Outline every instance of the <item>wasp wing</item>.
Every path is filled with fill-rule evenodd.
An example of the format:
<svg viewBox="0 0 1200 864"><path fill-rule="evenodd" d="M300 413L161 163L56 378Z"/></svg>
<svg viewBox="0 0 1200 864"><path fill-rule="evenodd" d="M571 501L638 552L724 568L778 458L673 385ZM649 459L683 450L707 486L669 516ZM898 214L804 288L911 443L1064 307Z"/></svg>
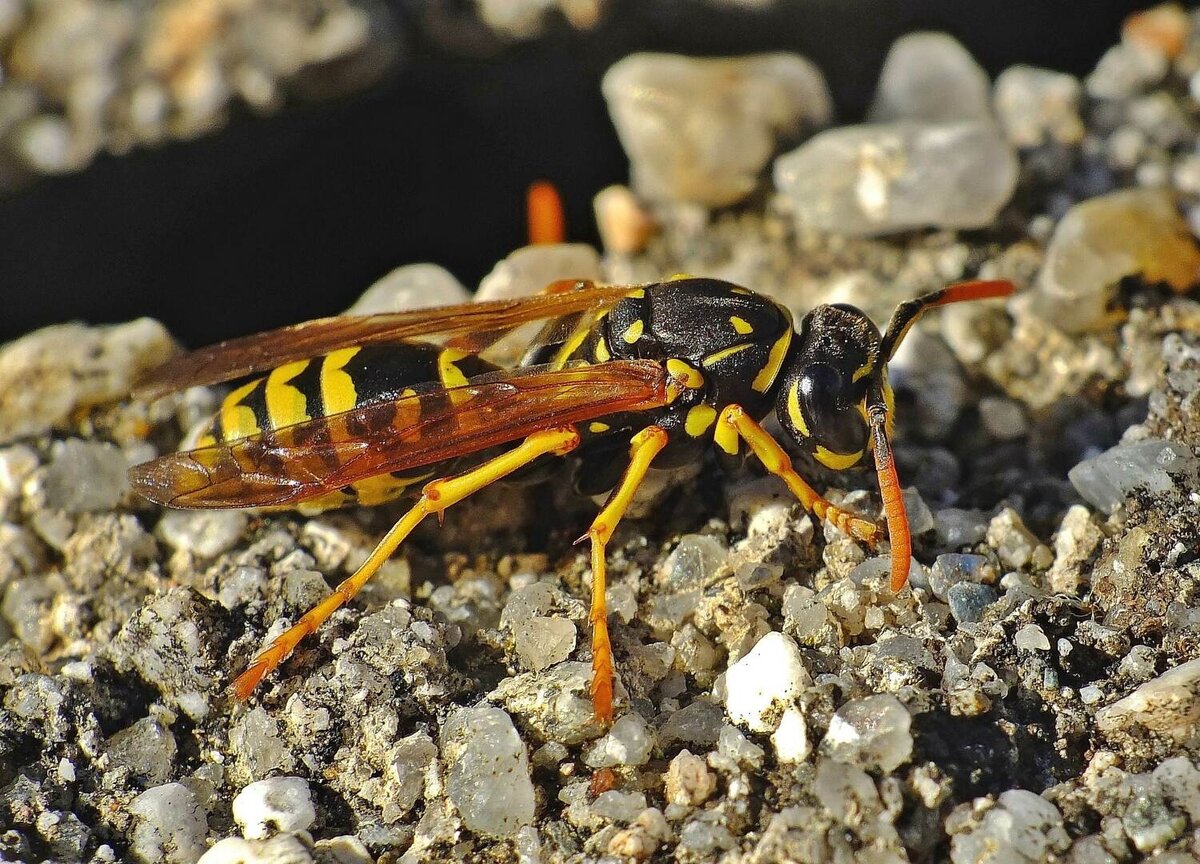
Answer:
<svg viewBox="0 0 1200 864"><path fill-rule="evenodd" d="M626 286L591 286L578 290L564 290L563 286L577 283L554 283L549 292L529 297L363 316L344 316L325 318L234 339L174 357L139 381L134 392L140 398L152 399L185 387L216 384L274 368L289 362L318 356L346 346L386 343L436 335L461 337L456 346L477 351L472 337L478 337L480 345L491 344L499 335L530 322L585 312L599 313L627 295L632 289Z"/></svg>
<svg viewBox="0 0 1200 864"><path fill-rule="evenodd" d="M501 371L473 378L465 385L365 404L351 410L231 442L170 454L130 469L133 490L158 504L181 508L231 508L294 505L367 478L460 457L515 440L545 428L584 421L611 413L652 409L668 403L668 377L661 365L652 361L615 361L603 364L555 369L540 367Z"/></svg>

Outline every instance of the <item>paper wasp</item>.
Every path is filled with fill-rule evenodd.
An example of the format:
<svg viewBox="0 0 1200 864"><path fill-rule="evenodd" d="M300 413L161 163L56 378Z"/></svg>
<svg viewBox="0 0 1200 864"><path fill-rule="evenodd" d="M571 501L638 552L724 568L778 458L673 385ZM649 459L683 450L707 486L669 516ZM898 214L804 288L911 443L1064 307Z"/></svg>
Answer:
<svg viewBox="0 0 1200 864"><path fill-rule="evenodd" d="M129 472L135 491L162 505L185 508L294 507L314 510L351 503L376 504L420 490L416 501L353 574L260 653L233 685L240 699L361 588L420 522L502 478L540 466L552 455L577 459L580 492L611 492L583 538L591 542L594 712L606 721L612 718L613 658L606 625L605 546L650 467L674 467L699 458L710 445L721 458L739 461L752 454L814 514L873 547L883 537L883 527L825 501L796 471L788 454L760 423L772 410L792 443L830 469L846 469L873 454L891 545L891 588L904 588L911 560L911 541L890 442L894 405L886 365L915 319L932 306L1009 295L1014 287L1004 280L960 283L899 305L883 334L864 313L851 305L818 305L795 327L787 307L747 289L714 279L684 278L632 288L558 282L540 296L362 317L333 317L234 340L174 358L144 381L138 394L152 398L183 387L240 380L195 448L137 466ZM515 341L524 355L505 368L484 357ZM542 329L532 338L519 332L536 321Z"/></svg>

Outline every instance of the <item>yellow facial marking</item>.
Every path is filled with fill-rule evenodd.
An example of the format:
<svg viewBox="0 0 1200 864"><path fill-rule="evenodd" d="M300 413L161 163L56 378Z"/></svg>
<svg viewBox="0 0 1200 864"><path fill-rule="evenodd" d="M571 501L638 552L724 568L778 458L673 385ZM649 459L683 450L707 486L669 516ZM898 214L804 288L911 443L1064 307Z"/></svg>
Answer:
<svg viewBox="0 0 1200 864"><path fill-rule="evenodd" d="M698 389L703 387L705 383L703 374L686 362L676 358L667 359L666 366L669 374L674 378L682 382L684 386L690 389Z"/></svg>
<svg viewBox="0 0 1200 864"><path fill-rule="evenodd" d="M792 338L793 332L790 324L771 347L767 361L751 383L752 388L758 392L766 392L773 384L784 361Z"/></svg>
<svg viewBox="0 0 1200 864"><path fill-rule="evenodd" d="M831 451L821 445L817 445L814 455L825 466L835 470L842 470L850 467L858 463L863 454L862 450L849 454L842 454Z"/></svg>
<svg viewBox="0 0 1200 864"><path fill-rule="evenodd" d="M343 367L360 351L360 347L351 347L332 352L323 359L320 374L320 384L325 415L329 416L351 410L357 404L357 392L352 376L344 371Z"/></svg>
<svg viewBox="0 0 1200 864"><path fill-rule="evenodd" d="M644 323L641 319L637 319L632 323L622 335L622 340L628 344L634 344L640 339L644 331Z"/></svg>
<svg viewBox="0 0 1200 864"><path fill-rule="evenodd" d="M740 343L712 353L704 357L700 364L706 368L710 367L727 358L753 347L755 343Z"/></svg>
<svg viewBox="0 0 1200 864"><path fill-rule="evenodd" d="M701 436L711 427L717 416L716 410L708 405L701 404L691 407L685 419L685 432L690 436L695 438Z"/></svg>
<svg viewBox="0 0 1200 864"><path fill-rule="evenodd" d="M874 367L874 356L872 356L861 366L857 369L855 371L852 376L852 382L856 382L858 381L870 373Z"/></svg>
<svg viewBox="0 0 1200 864"><path fill-rule="evenodd" d="M250 382L232 391L222 404L220 411L220 424L223 440L228 441L239 440L256 434L260 431L253 410L248 406L241 404L242 400L263 382L261 378Z"/></svg>
<svg viewBox="0 0 1200 864"><path fill-rule="evenodd" d="M804 416L799 401L799 387L798 383L794 383L789 390L786 404L786 408L788 416L798 432L804 437L810 437L811 433Z"/></svg>
<svg viewBox="0 0 1200 864"><path fill-rule="evenodd" d="M268 375L265 386L265 404L273 428L281 428L312 419L307 410L307 400L301 391L288 383L310 365L311 360L299 360L276 368Z"/></svg>
<svg viewBox="0 0 1200 864"><path fill-rule="evenodd" d="M607 424L599 421L591 421L588 426L588 430L593 433L598 434L609 431L611 427Z"/></svg>
<svg viewBox="0 0 1200 864"><path fill-rule="evenodd" d="M602 336L597 339L594 348L593 355L597 363L603 363L611 360L611 355L606 340Z"/></svg>
<svg viewBox="0 0 1200 864"><path fill-rule="evenodd" d="M737 333L741 335L746 335L752 333L754 328L749 322L737 316L731 316L729 320L732 326Z"/></svg>

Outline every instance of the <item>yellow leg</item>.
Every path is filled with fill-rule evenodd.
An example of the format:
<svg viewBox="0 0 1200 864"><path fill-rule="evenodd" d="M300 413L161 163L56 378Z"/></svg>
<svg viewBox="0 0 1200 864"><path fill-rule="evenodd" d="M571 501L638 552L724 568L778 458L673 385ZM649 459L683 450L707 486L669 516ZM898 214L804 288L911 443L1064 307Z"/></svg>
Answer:
<svg viewBox="0 0 1200 864"><path fill-rule="evenodd" d="M591 525L585 537L591 541L592 593L590 620L592 627L593 675L591 692L595 716L606 724L611 723L614 673L613 656L607 628L605 547L620 520L626 511L655 457L668 444L668 433L660 427L650 426L635 435L631 441L630 462L621 480Z"/></svg>
<svg viewBox="0 0 1200 864"><path fill-rule="evenodd" d="M564 455L579 445L579 435L573 427L541 431L529 436L517 447L457 476L433 480L425 486L418 501L386 534L363 564L350 576L337 586L333 594L311 609L258 655L233 684L238 699L245 700L261 680L281 663L304 637L312 633L338 609L353 598L418 524L431 514L441 515L444 510L497 480L547 454Z"/></svg>
<svg viewBox="0 0 1200 864"><path fill-rule="evenodd" d="M819 518L834 525L851 537L874 546L882 537L882 528L872 521L863 519L833 504L819 495L795 470L788 455L767 431L738 405L731 405L723 409L717 423L731 429L746 442L750 449L770 473L780 477L803 506Z"/></svg>

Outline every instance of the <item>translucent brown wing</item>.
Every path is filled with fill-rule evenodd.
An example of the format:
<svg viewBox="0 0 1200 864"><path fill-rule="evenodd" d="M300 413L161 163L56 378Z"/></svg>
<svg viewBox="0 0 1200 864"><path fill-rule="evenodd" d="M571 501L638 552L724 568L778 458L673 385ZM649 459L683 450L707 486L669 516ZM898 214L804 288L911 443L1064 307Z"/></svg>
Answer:
<svg viewBox="0 0 1200 864"><path fill-rule="evenodd" d="M313 420L232 442L167 455L130 469L133 490L156 503L179 508L228 508L293 505L364 479L474 453L556 425L581 422L611 413L651 409L668 403L668 375L654 361L615 361L603 364L554 370L547 367L506 370L472 378L468 385L363 405L347 412Z"/></svg>
<svg viewBox="0 0 1200 864"><path fill-rule="evenodd" d="M482 336L481 344L490 344L498 335L526 323L587 311L598 312L616 303L632 289L626 286L592 286L582 290L561 290L529 297L373 315L324 318L235 339L176 356L139 381L134 393L140 398L152 399L185 387L216 384L274 368L293 361L315 357L345 346L385 343L436 335L464 337L457 346L472 350L471 334Z"/></svg>

